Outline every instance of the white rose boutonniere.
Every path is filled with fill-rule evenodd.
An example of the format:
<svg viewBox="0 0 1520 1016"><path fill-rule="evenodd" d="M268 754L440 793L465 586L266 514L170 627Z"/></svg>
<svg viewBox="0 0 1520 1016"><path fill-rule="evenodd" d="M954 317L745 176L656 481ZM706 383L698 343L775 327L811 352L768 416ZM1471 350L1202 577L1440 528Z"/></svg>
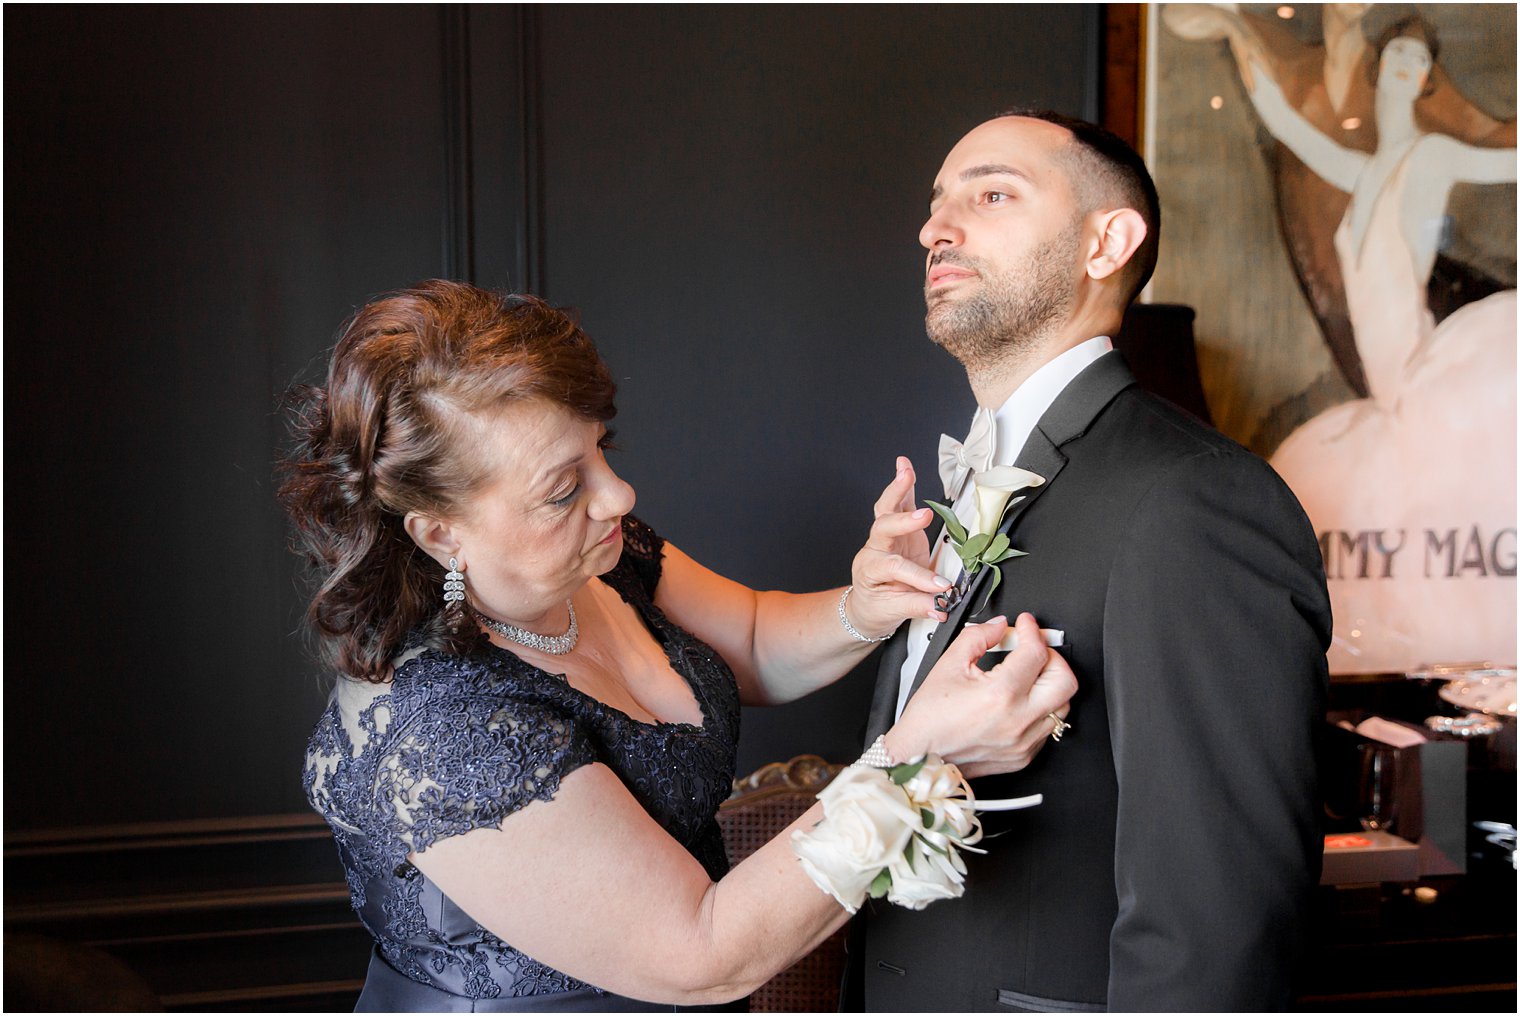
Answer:
<svg viewBox="0 0 1520 1016"><path fill-rule="evenodd" d="M961 896L966 868L958 852L962 849L975 850L982 833L977 808L1008 810L1040 804L1040 797L978 803L959 770L933 754L916 762L885 769L857 765L848 768L818 796L826 816L810 830L793 832L793 849L808 876L853 914L867 897L880 898L917 910L933 901Z"/></svg>
<svg viewBox="0 0 1520 1016"><path fill-rule="evenodd" d="M931 500L924 502L937 513L945 524L952 546L962 560L967 580L985 565L993 567L992 578L980 610L985 608L1001 580L1001 563L1014 557L1025 556L1026 552L1013 549L1009 536L998 532L1007 510L1024 499L1012 497L1017 491L1042 485L1045 479L1034 472L1011 466L998 466L973 475L977 514L976 531L970 535L950 507Z"/></svg>

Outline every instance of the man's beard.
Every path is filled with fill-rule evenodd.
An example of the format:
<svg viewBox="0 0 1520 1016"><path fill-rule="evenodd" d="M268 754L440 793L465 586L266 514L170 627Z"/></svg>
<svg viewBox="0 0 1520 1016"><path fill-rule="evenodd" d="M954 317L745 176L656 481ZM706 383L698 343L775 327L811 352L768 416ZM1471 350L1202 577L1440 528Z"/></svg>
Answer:
<svg viewBox="0 0 1520 1016"><path fill-rule="evenodd" d="M977 270L980 285L975 294L964 300L930 300L926 315L926 329L930 339L947 350L969 369L982 368L1019 357L1035 348L1072 309L1076 291L1068 277L1077 258L1081 236L1077 222L1029 253L1020 263L1008 269L993 271L978 261L951 250L938 254L932 263L948 262Z"/></svg>

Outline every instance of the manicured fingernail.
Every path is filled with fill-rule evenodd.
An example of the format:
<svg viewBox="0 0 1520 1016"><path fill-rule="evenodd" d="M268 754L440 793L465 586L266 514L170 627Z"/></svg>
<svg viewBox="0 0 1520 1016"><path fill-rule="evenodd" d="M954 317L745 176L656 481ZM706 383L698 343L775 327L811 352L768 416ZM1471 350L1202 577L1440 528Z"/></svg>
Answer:
<svg viewBox="0 0 1520 1016"><path fill-rule="evenodd" d="M926 518L931 514L931 509L925 508L916 510L913 514L913 519L920 520Z"/></svg>
<svg viewBox="0 0 1520 1016"><path fill-rule="evenodd" d="M999 615L995 617L990 619L989 619L987 623L1004 622L1008 621L1006 615Z"/></svg>

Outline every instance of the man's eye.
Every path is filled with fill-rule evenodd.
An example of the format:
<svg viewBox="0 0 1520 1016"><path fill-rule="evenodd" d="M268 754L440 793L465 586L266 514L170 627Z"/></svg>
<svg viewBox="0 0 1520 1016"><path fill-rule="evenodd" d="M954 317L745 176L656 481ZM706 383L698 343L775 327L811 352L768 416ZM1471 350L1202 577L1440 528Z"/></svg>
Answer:
<svg viewBox="0 0 1520 1016"><path fill-rule="evenodd" d="M984 202L989 204L1002 203L1008 200L1010 196L1003 192L987 192L983 198Z"/></svg>

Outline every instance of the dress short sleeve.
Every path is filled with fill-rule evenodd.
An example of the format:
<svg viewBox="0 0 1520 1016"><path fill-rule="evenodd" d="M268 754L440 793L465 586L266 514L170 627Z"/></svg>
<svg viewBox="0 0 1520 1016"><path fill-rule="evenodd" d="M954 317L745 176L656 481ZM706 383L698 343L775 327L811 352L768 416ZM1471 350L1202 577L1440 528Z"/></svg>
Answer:
<svg viewBox="0 0 1520 1016"><path fill-rule="evenodd" d="M374 815L412 851L422 852L438 840L484 827L495 828L508 816L532 802L553 799L564 776L595 759L593 749L574 719L551 704L477 687L462 692L447 690L396 731L389 747L378 760L373 795Z"/></svg>
<svg viewBox="0 0 1520 1016"><path fill-rule="evenodd" d="M653 599L662 572L663 539L641 520L630 515L623 518L624 561L628 564L649 598Z"/></svg>

